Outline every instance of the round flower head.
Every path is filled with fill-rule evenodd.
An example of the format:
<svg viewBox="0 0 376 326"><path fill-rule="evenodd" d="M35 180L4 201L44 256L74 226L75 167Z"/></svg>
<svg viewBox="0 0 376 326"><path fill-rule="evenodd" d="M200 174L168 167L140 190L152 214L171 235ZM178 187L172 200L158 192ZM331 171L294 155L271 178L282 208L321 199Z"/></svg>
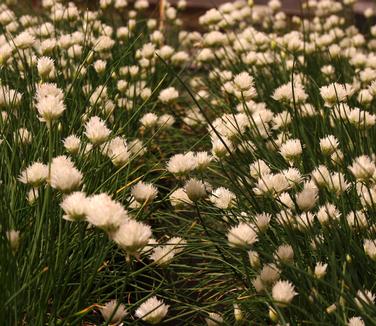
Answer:
<svg viewBox="0 0 376 326"><path fill-rule="evenodd" d="M113 200L109 195L104 193L96 195L89 198L87 205L86 214L86 220L95 226L104 230L110 233L112 233L118 229L128 218L126 210L123 207L119 202Z"/></svg>
<svg viewBox="0 0 376 326"><path fill-rule="evenodd" d="M145 301L135 312L135 316L151 324L157 324L162 321L162 320L167 314L169 306L165 304L162 300L160 300L155 296L154 296Z"/></svg>
<svg viewBox="0 0 376 326"><path fill-rule="evenodd" d="M258 240L257 235L257 234L254 229L254 226L252 226L246 223L242 222L236 226L232 227L229 231L227 236L229 244L234 247L239 247L248 246L253 244Z"/></svg>
<svg viewBox="0 0 376 326"><path fill-rule="evenodd" d="M70 158L66 156L62 155L55 158L53 158L50 169L50 173L49 182L52 188L56 189L64 193L68 193L76 189L81 185L83 176L81 172L76 168Z"/></svg>
<svg viewBox="0 0 376 326"><path fill-rule="evenodd" d="M54 74L55 69L54 62L51 58L47 57L41 57L40 59L39 57L37 64L37 68L38 72L42 79L46 79L53 76Z"/></svg>
<svg viewBox="0 0 376 326"><path fill-rule="evenodd" d="M193 201L194 202L206 197L207 194L205 185L202 181L192 178L186 183L185 187L185 191L189 199Z"/></svg>
<svg viewBox="0 0 376 326"><path fill-rule="evenodd" d="M124 318L128 313L126 309L124 304L119 304L116 300L112 300L101 306L100 309L99 309L105 321L109 323L111 325L118 325L122 322Z"/></svg>
<svg viewBox="0 0 376 326"><path fill-rule="evenodd" d="M222 209L226 209L230 208L234 206L234 202L236 198L235 194L229 190L223 187L219 187L213 191L211 196L209 198L212 203L218 208Z"/></svg>
<svg viewBox="0 0 376 326"><path fill-rule="evenodd" d="M174 101L178 98L179 94L177 90L173 87L169 87L161 91L158 97L161 102L166 104Z"/></svg>
<svg viewBox="0 0 376 326"><path fill-rule="evenodd" d="M73 192L73 193L69 195L64 198L60 205L63 210L65 214L63 216L64 219L70 221L77 221L85 219L86 215L87 198L86 197L85 193L81 192Z"/></svg>
<svg viewBox="0 0 376 326"><path fill-rule="evenodd" d="M130 219L122 224L113 236L113 240L125 251L130 255L137 255L143 247L147 245L152 235L151 229L148 225L138 222L134 220Z"/></svg>
<svg viewBox="0 0 376 326"><path fill-rule="evenodd" d="M110 130L106 127L105 123L103 120L96 116L92 117L91 117L89 121L85 124L85 134L92 144L101 144L107 140L110 134Z"/></svg>
<svg viewBox="0 0 376 326"><path fill-rule="evenodd" d="M197 161L196 160L193 152L189 152L185 154L177 154L170 158L169 162L167 164L167 170L172 173L175 174L180 175L185 174L195 169L197 165Z"/></svg>
<svg viewBox="0 0 376 326"><path fill-rule="evenodd" d="M146 204L151 202L156 198L158 191L156 187L154 185L146 183L142 181L140 181L135 185L133 186L131 192L136 201L142 204Z"/></svg>
<svg viewBox="0 0 376 326"><path fill-rule="evenodd" d="M58 119L62 114L65 110L66 108L62 100L52 95L44 97L37 102L36 107L38 111L39 117L40 115L40 120L49 124L50 123L54 120Z"/></svg>
<svg viewBox="0 0 376 326"><path fill-rule="evenodd" d="M48 166L42 163L38 162L36 162L31 165L24 170L21 174L18 179L21 183L28 184L34 187L38 187L39 186L47 179L48 175Z"/></svg>
<svg viewBox="0 0 376 326"><path fill-rule="evenodd" d="M79 152L80 146L80 139L75 135L70 135L63 140L63 144L65 148L68 152L72 154L76 154Z"/></svg>
<svg viewBox="0 0 376 326"><path fill-rule="evenodd" d="M272 296L278 306L282 307L286 307L293 299L297 294L294 287L289 281L278 280L272 289Z"/></svg>
<svg viewBox="0 0 376 326"><path fill-rule="evenodd" d="M292 162L301 156L302 152L302 146L299 139L290 139L285 142L280 148L280 153L287 161Z"/></svg>

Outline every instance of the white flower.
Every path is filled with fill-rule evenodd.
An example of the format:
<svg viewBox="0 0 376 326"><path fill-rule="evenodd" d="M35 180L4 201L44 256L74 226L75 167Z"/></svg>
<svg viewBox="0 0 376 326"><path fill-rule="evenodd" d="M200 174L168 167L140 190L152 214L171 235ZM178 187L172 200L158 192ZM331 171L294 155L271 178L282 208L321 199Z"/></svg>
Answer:
<svg viewBox="0 0 376 326"><path fill-rule="evenodd" d="M15 254L19 248L20 244L20 231L14 230L10 230L6 232L6 235L7 239L9 242L10 249L11 249L13 254Z"/></svg>
<svg viewBox="0 0 376 326"><path fill-rule="evenodd" d="M76 189L81 185L83 176L81 172L76 168L70 158L64 155L53 158L51 163L50 170L49 182L52 188L54 188L64 193L68 193Z"/></svg>
<svg viewBox="0 0 376 326"><path fill-rule="evenodd" d="M253 88L253 78L246 72L242 72L234 77L234 82L235 86L239 91L243 92L249 90L252 86Z"/></svg>
<svg viewBox="0 0 376 326"><path fill-rule="evenodd" d="M120 167L123 166L128 163L129 159L130 153L128 150L128 148L126 140L121 137L116 137L112 139L102 147L103 152L110 158L112 162L116 167Z"/></svg>
<svg viewBox="0 0 376 326"><path fill-rule="evenodd" d="M109 323L111 325L119 325L128 313L126 309L124 304L120 304L115 300L111 300L99 308L100 311L105 321Z"/></svg>
<svg viewBox="0 0 376 326"><path fill-rule="evenodd" d="M48 166L44 164L39 162L35 162L24 170L21 174L18 179L21 183L28 184L34 187L38 187L40 185L47 179L48 175Z"/></svg>
<svg viewBox="0 0 376 326"><path fill-rule="evenodd" d="M256 231L254 229L255 227L243 222L241 222L236 226L232 227L229 231L227 235L228 241L230 246L236 247L240 247L247 246L254 244L258 239Z"/></svg>
<svg viewBox="0 0 376 326"><path fill-rule="evenodd" d="M165 304L162 300L160 300L155 296L154 296L145 301L135 312L135 316L151 324L156 324L162 321L162 320L167 314L169 306Z"/></svg>
<svg viewBox="0 0 376 326"><path fill-rule="evenodd" d="M77 221L85 219L86 215L87 198L85 193L81 192L73 192L73 193L65 197L64 198L60 205L63 210L65 214L63 216L64 219L70 221Z"/></svg>
<svg viewBox="0 0 376 326"><path fill-rule="evenodd" d="M192 204L194 203L190 200L185 191L184 188L179 188L177 189L171 193L169 197L171 205L174 207L184 206L186 204Z"/></svg>
<svg viewBox="0 0 376 326"><path fill-rule="evenodd" d="M358 157L354 159L353 164L348 168L358 181L363 181L367 180L372 177L376 170L376 168L375 164L371 159L369 156L365 155Z"/></svg>
<svg viewBox="0 0 376 326"><path fill-rule="evenodd" d="M193 178L189 180L188 180L185 186L185 191L189 199L193 201L194 202L206 197L207 194L205 184L200 180L198 180L194 178Z"/></svg>
<svg viewBox="0 0 376 326"><path fill-rule="evenodd" d="M197 169L202 169L200 170L207 168L213 159L213 157L209 154L206 152L196 152L195 156L196 164Z"/></svg>
<svg viewBox="0 0 376 326"><path fill-rule="evenodd" d="M324 138L321 138L320 141L320 148L323 153L327 155L330 155L334 153L337 149L339 144L337 139L336 137L332 135L329 135Z"/></svg>
<svg viewBox="0 0 376 326"><path fill-rule="evenodd" d="M186 246L186 241L183 239L179 237L174 237L170 239L169 239L164 245L155 247L153 250L151 256L150 254L150 259L156 263L158 265L162 266L166 266L171 263L171 262L175 255L180 253L183 251L185 244Z"/></svg>
<svg viewBox="0 0 376 326"><path fill-rule="evenodd" d="M61 100L57 97L52 95L48 95L48 96L42 98L36 103L36 107L41 121L49 123L54 120L55 120L61 116L62 114L66 109L66 108L62 100Z"/></svg>
<svg viewBox="0 0 376 326"><path fill-rule="evenodd" d="M276 259L286 263L290 263L292 262L294 257L294 253L293 248L289 245L285 244L278 247L274 255L274 256Z"/></svg>
<svg viewBox="0 0 376 326"><path fill-rule="evenodd" d="M365 239L364 242L363 247L366 254L367 255L373 260L376 261L376 242L375 240Z"/></svg>
<svg viewBox="0 0 376 326"><path fill-rule="evenodd" d="M80 139L75 135L70 135L63 140L63 144L65 148L69 153L73 154L77 154L80 148Z"/></svg>
<svg viewBox="0 0 376 326"><path fill-rule="evenodd" d="M212 192L212 194L209 199L217 208L223 209L227 209L232 207L236 198L235 194L229 190L223 187L219 187Z"/></svg>
<svg viewBox="0 0 376 326"><path fill-rule="evenodd" d="M170 159L167 164L167 170L171 173L179 175L184 174L191 171L195 169L197 165L197 161L196 160L193 152L189 152L185 154L177 154L170 158Z"/></svg>
<svg viewBox="0 0 376 326"><path fill-rule="evenodd" d="M140 119L140 123L146 128L150 128L156 126L158 122L158 117L156 114L152 113L147 113Z"/></svg>
<svg viewBox="0 0 376 326"><path fill-rule="evenodd" d="M318 262L315 267L314 272L315 277L319 279L323 278L326 274L327 272L327 268L328 264L326 263Z"/></svg>
<svg viewBox="0 0 376 326"><path fill-rule="evenodd" d="M304 211L308 211L312 209L315 206L318 199L318 189L314 184L310 182L305 182L303 190L296 195L296 202L300 210Z"/></svg>
<svg viewBox="0 0 376 326"><path fill-rule="evenodd" d="M136 201L142 204L145 203L149 203L153 201L156 197L158 192L157 188L153 185L152 184L143 182L144 181L140 181L132 187L131 192Z"/></svg>
<svg viewBox="0 0 376 326"><path fill-rule="evenodd" d="M42 57L38 59L37 65L37 69L39 74L42 78L43 79L50 77L53 77L55 70L54 62L51 58L47 57Z"/></svg>
<svg viewBox="0 0 376 326"><path fill-rule="evenodd" d="M87 221L97 227L109 232L113 232L117 230L127 219L127 212L120 203L112 199L109 195L104 193L96 195L89 197L87 205L86 213L86 217Z"/></svg>
<svg viewBox="0 0 376 326"><path fill-rule="evenodd" d="M21 49L25 49L29 48L33 46L35 42L35 38L27 31L23 31L14 38L14 44L17 48Z"/></svg>
<svg viewBox="0 0 376 326"><path fill-rule="evenodd" d="M366 304L370 305L373 304L374 304L376 296L370 291L369 290L361 291L363 290L358 290L355 300L356 305L360 308L361 308Z"/></svg>
<svg viewBox="0 0 376 326"><path fill-rule="evenodd" d="M293 285L288 281L278 280L272 289L272 296L278 306L283 307L287 306L293 299L297 294Z"/></svg>
<svg viewBox="0 0 376 326"><path fill-rule="evenodd" d="M209 313L207 318L205 318L205 320L207 324L207 326L217 326L223 323L224 322L223 317L219 314L214 312L210 312L212 313Z"/></svg>
<svg viewBox="0 0 376 326"><path fill-rule="evenodd" d="M163 103L170 103L177 99L179 95L178 91L173 87L169 87L161 91L158 98Z"/></svg>
<svg viewBox="0 0 376 326"><path fill-rule="evenodd" d="M260 177L265 174L269 174L271 171L269 167L266 163L266 162L260 159L251 164L250 167L250 175L254 178L258 179Z"/></svg>
<svg viewBox="0 0 376 326"><path fill-rule="evenodd" d="M105 122L97 116L94 116L90 118L90 119L85 125L85 135L87 136L91 143L96 144L101 144L107 140L110 134L110 130L106 127Z"/></svg>
<svg viewBox="0 0 376 326"><path fill-rule="evenodd" d="M366 324L364 322L361 317L354 317L350 318L348 322L348 326L366 326Z"/></svg>
<svg viewBox="0 0 376 326"><path fill-rule="evenodd" d="M130 219L122 224L113 236L113 240L126 252L131 255L136 255L143 247L147 245L152 235L151 227L143 223Z"/></svg>
<svg viewBox="0 0 376 326"><path fill-rule="evenodd" d="M302 147L301 143L299 139L288 139L280 148L280 153L286 160L290 162L301 156L302 152Z"/></svg>
<svg viewBox="0 0 376 326"><path fill-rule="evenodd" d="M346 97L351 95L352 91L351 87L348 85L345 86L341 84L335 83L329 84L331 85L321 87L320 89L320 93L325 102L326 106L332 106L338 102L342 102L346 101Z"/></svg>

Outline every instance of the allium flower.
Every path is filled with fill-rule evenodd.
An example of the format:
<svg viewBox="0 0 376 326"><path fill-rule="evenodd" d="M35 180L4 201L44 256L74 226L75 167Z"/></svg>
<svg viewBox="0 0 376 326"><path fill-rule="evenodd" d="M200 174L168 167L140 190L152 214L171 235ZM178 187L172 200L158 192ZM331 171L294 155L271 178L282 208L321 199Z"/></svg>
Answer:
<svg viewBox="0 0 376 326"><path fill-rule="evenodd" d="M10 249L11 249L13 254L14 254L18 251L20 244L20 231L14 230L10 230L6 232L6 235L7 239L9 242Z"/></svg>
<svg viewBox="0 0 376 326"><path fill-rule="evenodd" d="M293 248L289 245L285 244L278 247L274 255L275 259L287 263L292 263L292 262L294 258L294 253Z"/></svg>
<svg viewBox="0 0 376 326"><path fill-rule="evenodd" d="M260 279L262 283L266 286L269 286L276 282L279 279L281 271L277 268L275 264L266 264L268 265L264 265L260 273Z"/></svg>
<svg viewBox="0 0 376 326"><path fill-rule="evenodd" d="M185 240L179 237L173 237L166 242L165 245L156 247L153 250L151 256L150 254L150 259L156 263L156 264L164 267L170 264L176 254L178 254L182 252L186 244Z"/></svg>
<svg viewBox="0 0 376 326"><path fill-rule="evenodd" d="M160 300L155 296L154 296L145 301L135 312L135 316L151 324L156 324L162 321L162 320L167 314L169 306L165 304L162 300Z"/></svg>
<svg viewBox="0 0 376 326"><path fill-rule="evenodd" d="M246 91L252 87L253 87L253 78L246 72L242 72L234 77L234 83L236 88L240 91Z"/></svg>
<svg viewBox="0 0 376 326"><path fill-rule="evenodd" d="M282 307L286 307L293 299L297 294L293 285L288 281L285 281L281 280L276 282L272 289L272 296L278 306Z"/></svg>
<svg viewBox="0 0 376 326"><path fill-rule="evenodd" d="M358 157L353 161L353 164L348 168L358 181L363 181L367 180L372 177L376 170L376 168L375 164L371 159L369 156L365 155Z"/></svg>
<svg viewBox="0 0 376 326"><path fill-rule="evenodd" d="M119 228L113 236L113 240L125 251L130 255L137 255L142 248L148 244L149 240L152 236L151 227L143 223L130 219L121 224Z"/></svg>
<svg viewBox="0 0 376 326"><path fill-rule="evenodd" d="M64 198L60 205L63 210L65 214L63 216L64 219L70 221L79 221L85 219L86 215L86 211L87 203L88 201L85 193L81 192L73 192L73 193L65 197Z"/></svg>
<svg viewBox="0 0 376 326"><path fill-rule="evenodd" d="M102 149L105 154L110 158L112 162L116 167L120 167L125 165L128 163L129 159L130 153L128 150L128 148L126 140L121 137L116 137L112 139L109 142L105 143Z"/></svg>
<svg viewBox="0 0 376 326"><path fill-rule="evenodd" d="M218 208L223 209L227 209L232 207L236 198L235 194L229 190L223 187L219 187L213 191L211 196L209 198L212 203Z"/></svg>
<svg viewBox="0 0 376 326"><path fill-rule="evenodd" d="M51 163L50 170L49 182L52 188L56 189L64 193L68 193L76 189L81 185L83 176L81 172L76 168L70 158L64 155L53 158Z"/></svg>
<svg viewBox="0 0 376 326"><path fill-rule="evenodd" d="M161 102L166 104L175 101L179 96L179 94L177 90L173 87L169 87L161 91L158 98Z"/></svg>
<svg viewBox="0 0 376 326"><path fill-rule="evenodd" d="M271 171L269 167L266 163L265 161L259 159L251 164L250 167L250 175L254 178L258 179L260 177L265 174L269 174Z"/></svg>
<svg viewBox="0 0 376 326"><path fill-rule="evenodd" d="M296 202L300 210L304 211L308 211L312 209L315 206L318 199L318 189L314 184L310 182L305 182L303 190L296 195Z"/></svg>
<svg viewBox="0 0 376 326"><path fill-rule="evenodd" d="M94 116L90 118L90 119L85 125L85 134L90 141L91 143L100 145L101 144L107 140L110 134L110 130L106 127L105 122L97 116Z"/></svg>
<svg viewBox="0 0 376 326"><path fill-rule="evenodd" d="M193 204L193 203L189 198L186 193L184 188L179 188L172 192L169 198L170 200L171 205L174 207L184 206L186 204Z"/></svg>
<svg viewBox="0 0 376 326"><path fill-rule="evenodd" d="M334 83L327 86L324 86L320 88L320 93L325 102L325 103L328 107L332 106L338 102L342 102L346 101L346 97L351 95L352 94L352 90L350 86L348 85L345 86L341 84L335 83Z"/></svg>
<svg viewBox="0 0 376 326"><path fill-rule="evenodd" d="M314 272L314 274L316 278L321 279L325 276L327 272L327 268L328 264L326 263L318 262L315 267Z"/></svg>
<svg viewBox="0 0 376 326"><path fill-rule="evenodd" d="M363 291L359 289L356 295L355 302L358 307L361 308L366 304L369 305L374 304L376 296L370 291L368 290Z"/></svg>
<svg viewBox="0 0 376 326"><path fill-rule="evenodd" d="M117 230L120 226L122 224L127 221L128 216L126 211L120 203L112 199L108 194L102 193L88 198L86 213L86 220L95 226L104 230L111 233Z"/></svg>
<svg viewBox="0 0 376 326"><path fill-rule="evenodd" d="M42 79L47 79L45 78L53 77L55 70L54 62L51 58L47 57L41 57L40 59L39 57L37 64L37 68L38 72Z"/></svg>
<svg viewBox="0 0 376 326"><path fill-rule="evenodd" d="M36 86L36 94L35 96L36 102L40 102L43 98L45 98L49 96L52 96L63 102L64 97L64 94L62 90L55 85L57 84L49 83L42 83L42 84Z"/></svg>
<svg viewBox="0 0 376 326"><path fill-rule="evenodd" d="M197 165L197 161L196 160L193 152L189 152L185 154L177 154L171 157L167 164L167 170L171 173L178 175L186 174L187 173L195 169Z"/></svg>
<svg viewBox="0 0 376 326"><path fill-rule="evenodd" d="M99 309L104 319L108 324L113 325L118 325L122 322L124 318L128 313L126 309L124 304L119 304L116 299L108 302L102 306Z"/></svg>
<svg viewBox="0 0 376 326"><path fill-rule="evenodd" d="M156 126L158 122L158 117L156 114L152 113L147 113L140 119L140 123L146 128L150 128Z"/></svg>
<svg viewBox="0 0 376 326"><path fill-rule="evenodd" d="M376 261L376 242L375 240L365 239L364 242L363 247L366 254L367 255L373 260Z"/></svg>
<svg viewBox="0 0 376 326"><path fill-rule="evenodd" d="M210 313L209 313L207 318L205 318L205 320L207 324L207 326L217 326L223 323L224 321L223 317L218 313L212 312Z"/></svg>
<svg viewBox="0 0 376 326"><path fill-rule="evenodd" d="M51 96L47 96L42 98L36 103L36 107L39 115L40 116L40 120L49 124L54 120L58 119L66 109L66 108L62 100L52 95Z"/></svg>
<svg viewBox="0 0 376 326"><path fill-rule="evenodd" d="M21 174L18 179L21 183L28 184L34 187L38 187L39 186L47 179L48 175L48 166L44 164L39 162L35 162L24 170Z"/></svg>
<svg viewBox="0 0 376 326"><path fill-rule="evenodd" d="M260 259L259 255L256 251L250 250L248 252L248 256L250 264L254 269L258 269L260 266Z"/></svg>
<svg viewBox="0 0 376 326"><path fill-rule="evenodd" d="M332 155L337 149L339 145L338 141L336 137L332 135L329 135L324 138L321 138L320 141L320 148L322 152L326 155Z"/></svg>
<svg viewBox="0 0 376 326"><path fill-rule="evenodd" d="M157 188L153 185L149 183L146 183L142 181L140 181L132 187L131 192L136 201L142 204L146 204L152 202L156 197L158 192Z"/></svg>
<svg viewBox="0 0 376 326"><path fill-rule="evenodd" d="M194 178L188 180L185 186L185 191L189 199L193 201L194 202L199 200L207 196L207 193L205 185L201 180L198 180Z"/></svg>
<svg viewBox="0 0 376 326"><path fill-rule="evenodd" d="M256 231L253 229L256 228L252 225L246 224L248 223L241 222L236 226L232 227L229 231L227 235L228 241L230 245L230 246L237 247L249 246L255 243L258 239Z"/></svg>
<svg viewBox="0 0 376 326"><path fill-rule="evenodd" d="M202 170L208 167L211 162L213 159L213 157L209 154L206 152L196 152L195 156L196 164L196 168Z"/></svg>
<svg viewBox="0 0 376 326"><path fill-rule="evenodd" d="M350 326L366 326L366 325L362 319L361 317L354 317L350 318L347 325Z"/></svg>
<svg viewBox="0 0 376 326"><path fill-rule="evenodd" d="M75 135L71 135L67 137L63 140L64 149L65 148L69 153L73 154L77 154L79 151L81 142L79 138Z"/></svg>
<svg viewBox="0 0 376 326"><path fill-rule="evenodd" d="M302 146L299 139L290 139L285 142L280 148L280 153L287 161L292 162L294 161L301 156L302 152Z"/></svg>
<svg viewBox="0 0 376 326"><path fill-rule="evenodd" d="M23 31L14 38L14 44L17 48L22 49L26 49L32 47L35 42L35 38L27 31Z"/></svg>

